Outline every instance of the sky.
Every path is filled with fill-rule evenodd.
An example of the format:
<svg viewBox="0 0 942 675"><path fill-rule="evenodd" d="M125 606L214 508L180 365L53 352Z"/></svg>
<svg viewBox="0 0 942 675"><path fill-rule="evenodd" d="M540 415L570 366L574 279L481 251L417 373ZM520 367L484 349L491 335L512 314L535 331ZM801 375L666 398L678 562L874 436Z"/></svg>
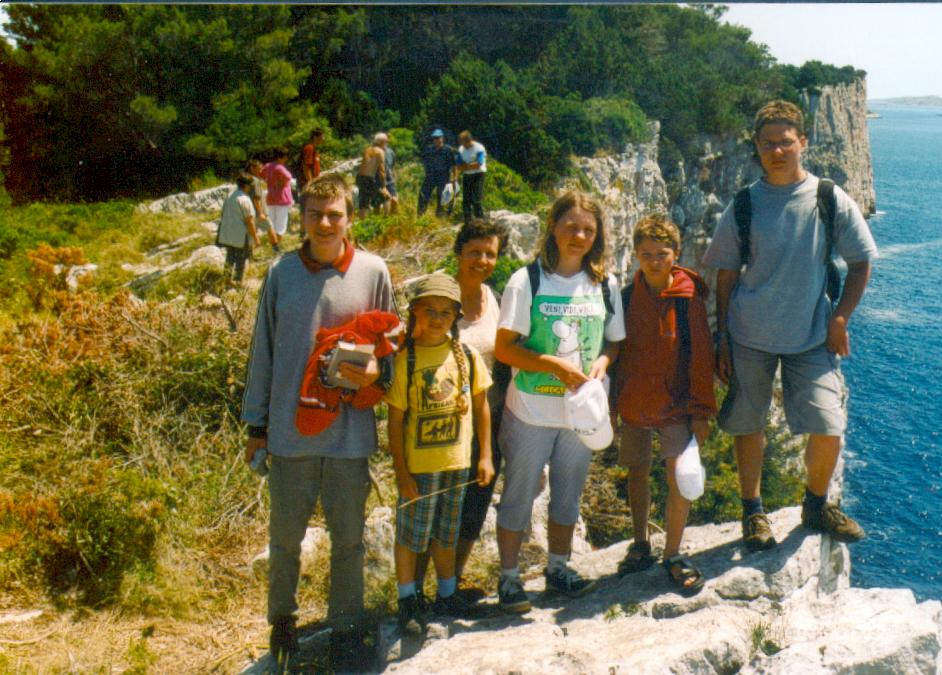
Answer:
<svg viewBox="0 0 942 675"><path fill-rule="evenodd" d="M729 23L741 25L751 30L753 41L766 44L772 54L779 62L798 65L813 59L839 66L851 65L867 72L868 99L908 96L942 95L942 4L891 3L851 4L790 4L731 4L723 19Z"/></svg>

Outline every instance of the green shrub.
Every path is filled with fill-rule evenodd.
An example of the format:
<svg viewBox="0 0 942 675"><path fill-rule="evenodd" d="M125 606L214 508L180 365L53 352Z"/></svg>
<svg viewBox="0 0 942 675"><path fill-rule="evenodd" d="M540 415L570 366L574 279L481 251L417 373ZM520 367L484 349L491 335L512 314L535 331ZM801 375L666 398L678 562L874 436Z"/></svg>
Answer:
<svg viewBox="0 0 942 675"><path fill-rule="evenodd" d="M516 213L532 213L548 202L546 195L532 189L520 175L499 161L489 158L487 162L487 174L485 180L483 206L486 211L506 209ZM461 197L459 193L458 202L460 211Z"/></svg>
<svg viewBox="0 0 942 675"><path fill-rule="evenodd" d="M5 535L7 553L14 553L24 564L23 572L41 577L55 596L75 589L80 603L95 606L111 602L117 598L124 575L137 566L152 566L154 548L167 512L167 494L161 482L144 476L134 469L123 468L106 458L88 459L84 462L72 463L67 481L53 498L39 496L26 492L7 494L6 499L0 499L0 535ZM17 539L10 534L18 529L30 535Z"/></svg>

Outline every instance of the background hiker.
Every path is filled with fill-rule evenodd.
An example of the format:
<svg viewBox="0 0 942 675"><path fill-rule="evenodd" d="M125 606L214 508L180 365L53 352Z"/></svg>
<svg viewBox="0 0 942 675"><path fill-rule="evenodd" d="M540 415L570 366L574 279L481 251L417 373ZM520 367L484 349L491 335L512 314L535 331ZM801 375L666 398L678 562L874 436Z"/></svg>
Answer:
<svg viewBox="0 0 942 675"><path fill-rule="evenodd" d="M262 169L263 165L260 160L253 158L247 166L247 172L252 176L252 185L249 192L255 211L257 230L266 232L274 253L280 253L280 241L269 219L266 204L266 183L263 177Z"/></svg>
<svg viewBox="0 0 942 675"><path fill-rule="evenodd" d="M690 503L679 491L675 475L677 461L693 435L701 447L709 434L709 419L717 412L713 389L713 353L706 308L707 287L697 274L675 264L680 255L681 236L676 226L663 216L651 216L638 221L633 231L633 248L640 267L631 284L622 291L626 338L621 345L616 366L616 406L622 420L619 463L629 468L628 489L634 539L617 571L622 575L647 569L654 561L648 536L648 519L651 502L649 480L653 450L652 433L657 431L669 489L665 518L666 535L663 562L671 580L680 593L691 594L700 590L705 580L701 571L679 554Z"/></svg>
<svg viewBox="0 0 942 675"><path fill-rule="evenodd" d="M350 191L340 176L328 174L312 181L302 192L304 240L300 249L273 262L261 292L250 354L242 414L249 433L244 459L249 462L258 448L267 447L271 460L269 483L271 503L268 620L272 627L270 644L273 655L283 664L297 651L296 596L300 562L300 545L317 501L321 501L331 541L330 582L328 620L334 629L330 638L335 670L355 664L363 655L363 545L364 507L370 488L368 458L377 448L374 410L341 405L336 418L321 434L303 436L295 425L300 387L317 329L340 325L369 310L394 310L393 293L388 271L382 259L364 251L354 250L348 239L354 208ZM344 363L342 375L365 388L380 379L380 367L374 356L364 369Z"/></svg>
<svg viewBox="0 0 942 675"><path fill-rule="evenodd" d="M595 586L568 566L572 538L591 457L591 451L567 424L564 396L567 389L576 390L591 379L602 379L625 333L620 303L609 313L603 287L608 286L607 294L617 296L617 286L608 272L610 239L600 203L584 193L565 192L551 206L536 266L515 271L503 292L494 356L514 369L498 438L504 461L505 482L497 517L497 535L500 558L499 603L506 611L527 612L531 605L521 582L518 562L523 533L531 519L533 502L539 490L544 465L549 465L548 564L544 571L547 588L575 597ZM532 268L538 288L530 281Z"/></svg>
<svg viewBox="0 0 942 675"><path fill-rule="evenodd" d="M716 296L717 334L716 368L719 378L730 385L718 417L720 428L734 436L743 508L743 536L748 549L765 549L776 543L761 501L761 473L765 441L764 430L776 369L781 363L785 415L792 434L808 434L805 458L807 482L801 520L806 527L829 534L839 541L852 542L865 536L861 527L827 499L828 486L840 453L841 438L846 424L843 383L839 373L840 358L850 354L848 322L864 292L877 248L857 204L838 186L833 193L833 229L833 241L829 241L825 219L818 205L819 178L802 168L801 156L807 145L802 112L787 101L771 101L757 112L754 125L754 144L765 175L748 187L742 230L737 222L735 201L726 208L702 263L718 269ZM826 294L826 262L832 249L848 263L848 275L835 308Z"/></svg>
<svg viewBox="0 0 942 675"><path fill-rule="evenodd" d="M322 129L318 128L312 131L308 142L302 148L300 160L301 169L300 174L301 181L300 190L311 181L319 176L321 171L320 161L320 157L318 149L324 139L324 134Z"/></svg>
<svg viewBox="0 0 942 675"><path fill-rule="evenodd" d="M435 273L418 282L411 302L405 341L395 361L395 375L386 399L389 406L389 444L399 490L399 507L396 513L395 561L399 600L399 628L418 635L425 629L425 610L415 583L417 555L429 551L437 572L438 588L432 611L449 616L467 616L468 606L456 592L455 549L465 484L470 472L481 486L492 483L494 475L491 452L490 412L485 395L492 382L488 369L476 349L461 342L457 322L461 312L461 292L457 282L447 274ZM477 437L481 451L476 465L471 464L472 435ZM424 499L405 504L426 494Z"/></svg>
<svg viewBox="0 0 942 675"><path fill-rule="evenodd" d="M396 186L395 170L394 167L396 156L395 152L387 140L384 149L384 163L386 180L385 185L388 195L388 199L384 206L385 212L390 215L398 213L399 201Z"/></svg>
<svg viewBox="0 0 942 675"><path fill-rule="evenodd" d="M366 217L372 210L375 214L389 196L386 188L385 161L385 154L384 150L387 140L386 134L380 132L375 134L373 143L365 148L356 179L356 184L359 191L359 214L361 218Z"/></svg>
<svg viewBox="0 0 942 675"><path fill-rule="evenodd" d="M262 167L262 175L265 179L267 184L266 205L271 223L279 241L287 231L288 225L290 208L294 202L291 182L293 177L285 165L288 158L288 151L282 147L274 152L273 160Z"/></svg>
<svg viewBox="0 0 942 675"><path fill-rule="evenodd" d="M469 131L465 130L458 135L459 146L456 159L457 170L462 176L462 183L463 199L462 203L464 222L468 223L472 217L484 218L483 201L484 179L486 171L486 151L484 146L473 139Z"/></svg>
<svg viewBox="0 0 942 675"><path fill-rule="evenodd" d="M259 246L260 242L255 225L255 211L248 193L252 185L252 179L250 175L243 173L238 176L235 189L224 202L219 227L217 233L217 243L226 249L225 274L227 283L241 284L247 259L251 251L252 245Z"/></svg>
<svg viewBox="0 0 942 675"><path fill-rule="evenodd" d="M424 170L424 179L419 193L417 215L422 215L427 208L430 199L435 197L435 217L440 217L444 214L445 208L441 203L442 191L448 183L455 179L455 169L456 155L455 150L444 142L444 132L437 128L431 133L431 143L425 146L421 155L421 159ZM447 206L447 214L451 214L453 206L451 202Z"/></svg>

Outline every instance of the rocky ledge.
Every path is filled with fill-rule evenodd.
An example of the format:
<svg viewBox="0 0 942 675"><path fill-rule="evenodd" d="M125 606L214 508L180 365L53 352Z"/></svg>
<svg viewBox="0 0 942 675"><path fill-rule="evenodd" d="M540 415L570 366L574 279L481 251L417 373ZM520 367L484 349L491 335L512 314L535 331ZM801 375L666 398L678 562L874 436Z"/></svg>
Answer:
<svg viewBox="0 0 942 675"><path fill-rule="evenodd" d="M491 616L472 622L460 621L432 625L421 649L404 649L391 622L383 628L380 643L386 658L386 673L831 673L937 673L942 665L942 603L935 601L917 603L910 589L862 589L849 587L850 563L847 546L802 528L799 507L774 512L771 522L780 545L766 552L747 553L741 548L738 522L688 528L684 547L709 579L701 593L691 599L675 594L661 566L619 579L614 572L627 547L625 543L574 557L572 564L582 575L600 580L596 591L575 600L545 594L542 576L526 583L535 607L524 616L510 617L498 614L493 597L483 602Z"/></svg>

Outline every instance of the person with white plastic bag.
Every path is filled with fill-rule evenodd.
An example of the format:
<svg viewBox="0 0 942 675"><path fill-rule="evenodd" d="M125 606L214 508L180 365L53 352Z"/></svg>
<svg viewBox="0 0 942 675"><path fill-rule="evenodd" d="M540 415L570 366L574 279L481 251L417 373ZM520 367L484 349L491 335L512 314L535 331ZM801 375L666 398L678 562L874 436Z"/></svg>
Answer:
<svg viewBox="0 0 942 675"><path fill-rule="evenodd" d="M674 264L680 255L680 237L677 227L661 215L641 219L633 232L633 246L640 268L631 284L621 291L626 334L615 369L616 381L613 394L622 422L619 463L629 468L628 490L634 538L617 570L622 576L649 568L655 561L648 535L650 500L649 476L652 462L652 434L657 432L667 468L668 495L665 518L666 536L662 563L674 588L683 595L694 595L702 589L706 577L696 566L679 553L691 501L702 494L704 478L698 450L709 434L709 419L717 413L713 387L713 354L705 303L709 289L697 274Z"/></svg>

